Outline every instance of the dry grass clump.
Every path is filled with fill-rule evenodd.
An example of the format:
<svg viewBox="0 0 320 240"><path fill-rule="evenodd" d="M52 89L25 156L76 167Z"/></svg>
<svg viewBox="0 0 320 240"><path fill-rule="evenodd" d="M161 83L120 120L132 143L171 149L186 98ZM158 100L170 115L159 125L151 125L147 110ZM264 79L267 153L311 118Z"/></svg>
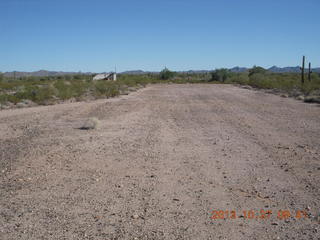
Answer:
<svg viewBox="0 0 320 240"><path fill-rule="evenodd" d="M90 118L86 120L86 121L80 129L85 130L90 130L97 129L99 127L100 123L100 122L97 118L93 117Z"/></svg>

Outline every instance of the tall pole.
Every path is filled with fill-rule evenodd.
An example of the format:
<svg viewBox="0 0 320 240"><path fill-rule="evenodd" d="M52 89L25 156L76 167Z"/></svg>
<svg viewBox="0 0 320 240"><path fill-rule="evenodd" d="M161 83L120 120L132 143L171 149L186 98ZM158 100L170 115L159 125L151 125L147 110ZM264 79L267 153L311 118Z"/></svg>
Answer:
<svg viewBox="0 0 320 240"><path fill-rule="evenodd" d="M309 62L308 76L308 80L310 83L311 79L311 74L312 72L311 67L311 63Z"/></svg>
<svg viewBox="0 0 320 240"><path fill-rule="evenodd" d="M301 71L301 83L304 84L304 77L305 63L305 56L303 56L302 64Z"/></svg>

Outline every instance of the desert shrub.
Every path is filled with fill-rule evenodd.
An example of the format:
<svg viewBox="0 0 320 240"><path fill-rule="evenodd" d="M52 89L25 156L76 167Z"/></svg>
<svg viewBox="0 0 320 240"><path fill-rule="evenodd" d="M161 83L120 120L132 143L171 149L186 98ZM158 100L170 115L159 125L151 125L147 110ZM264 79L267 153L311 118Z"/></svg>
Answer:
<svg viewBox="0 0 320 240"><path fill-rule="evenodd" d="M9 101L11 102L15 102L14 101L10 101L9 99L10 95L6 94L0 94L0 104L2 104Z"/></svg>
<svg viewBox="0 0 320 240"><path fill-rule="evenodd" d="M159 76L157 74L149 73L147 74L132 75L126 74L120 74L119 73L117 82L121 85L125 85L130 87L135 86L139 84L144 86L150 83L155 83L160 82Z"/></svg>
<svg viewBox="0 0 320 240"><path fill-rule="evenodd" d="M103 81L97 81L95 84L95 89L96 95L101 96L112 97L116 96L120 94L119 87L119 85L115 83L111 82Z"/></svg>
<svg viewBox="0 0 320 240"><path fill-rule="evenodd" d="M74 74L73 79L78 80L82 79L82 75L75 75Z"/></svg>
<svg viewBox="0 0 320 240"><path fill-rule="evenodd" d="M18 98L14 95L4 94L0 94L0 103L5 103L7 102L16 103L20 102L21 99Z"/></svg>
<svg viewBox="0 0 320 240"><path fill-rule="evenodd" d="M260 88L276 88L278 84L277 83L277 79L272 76L272 74L269 74L265 68L255 66L249 70L249 75L248 73L249 81L249 85Z"/></svg>
<svg viewBox="0 0 320 240"><path fill-rule="evenodd" d="M160 73L159 76L161 80L167 80L173 78L175 76L175 72L170 71L168 68L164 68Z"/></svg>
<svg viewBox="0 0 320 240"><path fill-rule="evenodd" d="M77 80L67 81L59 79L54 84L55 90L56 88L55 94L57 97L64 100L69 99L73 97L79 97L83 95L90 86L90 83L87 82L82 80Z"/></svg>
<svg viewBox="0 0 320 240"><path fill-rule="evenodd" d="M249 75L249 84L252 86L262 88L271 88L271 84L272 85L269 78L265 74L261 73L254 73L256 74Z"/></svg>
<svg viewBox="0 0 320 240"><path fill-rule="evenodd" d="M73 92L72 87L63 80L59 80L53 84L56 90L55 95L59 98L65 100L70 98L73 97Z"/></svg>
<svg viewBox="0 0 320 240"><path fill-rule="evenodd" d="M139 78L139 76L134 76L130 77L130 75L119 75L118 80L118 82L120 82L124 85L128 86L132 87L130 86L134 86L136 85Z"/></svg>
<svg viewBox="0 0 320 240"><path fill-rule="evenodd" d="M290 82L286 81L283 78L282 80L271 74L260 73L256 73L249 76L249 85L253 86L253 87L269 89L285 89L292 85Z"/></svg>
<svg viewBox="0 0 320 240"><path fill-rule="evenodd" d="M73 92L73 96L75 97L79 97L85 93L90 87L90 82L84 81L73 81L71 85Z"/></svg>
<svg viewBox="0 0 320 240"><path fill-rule="evenodd" d="M218 69L212 72L211 75L211 81L215 81L224 82L228 79L229 76L230 78L230 74L231 74L229 70L227 69L221 68L223 69Z"/></svg>
<svg viewBox="0 0 320 240"><path fill-rule="evenodd" d="M6 102L7 100L7 94L0 94L0 104Z"/></svg>
<svg viewBox="0 0 320 240"><path fill-rule="evenodd" d="M80 129L85 130L90 130L97 129L99 127L100 123L100 122L97 118L93 117L92 117L88 119L84 122L84 123Z"/></svg>
<svg viewBox="0 0 320 240"><path fill-rule="evenodd" d="M227 79L226 83L235 83L245 85L249 84L249 78L247 73L232 73L228 79Z"/></svg>
<svg viewBox="0 0 320 240"><path fill-rule="evenodd" d="M302 86L302 90L305 94L309 95L310 94L314 94L314 92L316 92L320 93L320 74L316 73L312 73L311 80L311 82L307 81L304 82L306 83Z"/></svg>
<svg viewBox="0 0 320 240"><path fill-rule="evenodd" d="M52 98L54 94L54 90L52 87L48 86L29 86L24 89L24 90L16 92L14 95L17 99L21 100L24 99L28 99L40 104L44 103L45 101L50 99Z"/></svg>
<svg viewBox="0 0 320 240"><path fill-rule="evenodd" d="M72 80L72 76L70 75L64 75L64 79L67 80Z"/></svg>
<svg viewBox="0 0 320 240"><path fill-rule="evenodd" d="M249 69L249 77L255 74L266 74L267 72L267 70L263 68L258 66L254 66L253 68Z"/></svg>
<svg viewBox="0 0 320 240"><path fill-rule="evenodd" d="M32 101L39 103L43 103L48 100L52 99L52 98L54 94L54 89L52 87L48 86L44 86L39 89L36 92L33 99L30 100L34 100Z"/></svg>

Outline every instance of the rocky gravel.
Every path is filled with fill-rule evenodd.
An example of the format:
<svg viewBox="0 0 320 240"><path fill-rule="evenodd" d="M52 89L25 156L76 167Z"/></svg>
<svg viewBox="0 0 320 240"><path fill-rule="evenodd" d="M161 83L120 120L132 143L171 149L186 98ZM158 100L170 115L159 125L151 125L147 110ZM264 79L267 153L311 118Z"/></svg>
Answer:
<svg viewBox="0 0 320 240"><path fill-rule="evenodd" d="M193 239L320 239L320 109L318 104L307 104L293 99L229 85L184 84L150 85L131 94L112 99L81 102L0 111L0 239L10 240L26 239ZM100 128L81 129L88 119L97 119ZM290 218L278 218L279 210L291 212ZM216 210L224 211L223 219L214 217ZM270 213L268 218L260 218L261 210ZM227 211L236 213L236 218L227 217ZM252 218L247 215L250 210L255 214ZM301 218L297 217L298 212L305 213Z"/></svg>

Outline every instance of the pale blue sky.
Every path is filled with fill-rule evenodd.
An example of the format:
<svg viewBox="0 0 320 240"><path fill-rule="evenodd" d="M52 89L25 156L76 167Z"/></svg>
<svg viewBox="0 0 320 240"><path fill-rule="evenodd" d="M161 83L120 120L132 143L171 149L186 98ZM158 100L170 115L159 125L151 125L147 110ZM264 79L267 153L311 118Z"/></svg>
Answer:
<svg viewBox="0 0 320 240"><path fill-rule="evenodd" d="M138 69L154 71L160 70L165 66L173 70L208 69L223 67L244 66L249 67L255 65L269 67L273 65L284 66L297 66L303 54L316 66L320 66L320 0L294 0L185 0L120 0L114 1L84 0L0 0L0 54L0 71L34 71L39 69L69 71L90 71L97 72L113 70L116 64L119 71Z"/></svg>

